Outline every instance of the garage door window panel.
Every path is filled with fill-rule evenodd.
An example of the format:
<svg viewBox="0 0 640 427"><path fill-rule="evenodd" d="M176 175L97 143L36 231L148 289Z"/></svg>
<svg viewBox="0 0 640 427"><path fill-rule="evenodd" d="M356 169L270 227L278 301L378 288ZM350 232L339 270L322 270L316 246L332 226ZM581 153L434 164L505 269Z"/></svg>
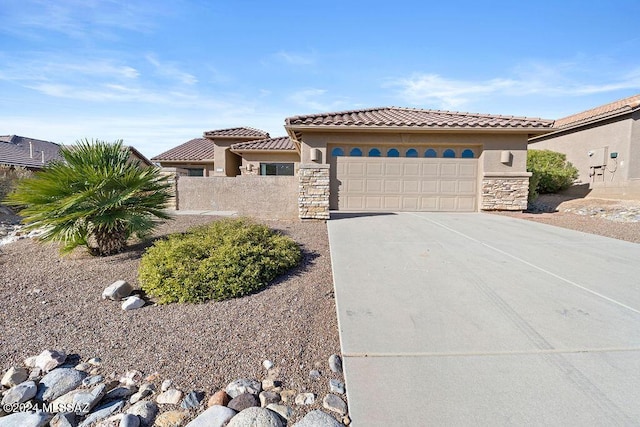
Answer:
<svg viewBox="0 0 640 427"><path fill-rule="evenodd" d="M381 152L380 150L376 148L371 148L373 149L369 150L368 156L371 157L381 157Z"/></svg>
<svg viewBox="0 0 640 427"><path fill-rule="evenodd" d="M418 152L416 149L412 148L407 150L405 156L411 158L417 158L418 156Z"/></svg>
<svg viewBox="0 0 640 427"><path fill-rule="evenodd" d="M469 149L466 149L462 151L461 158L475 158L475 154L473 150Z"/></svg>
<svg viewBox="0 0 640 427"><path fill-rule="evenodd" d="M335 157L342 156L344 156L344 151L342 148L338 147L334 148L333 148L331 152L331 155Z"/></svg>
<svg viewBox="0 0 640 427"><path fill-rule="evenodd" d="M437 153L435 149L430 148L425 151L424 157L429 158L435 158L437 157Z"/></svg>
<svg viewBox="0 0 640 427"><path fill-rule="evenodd" d="M353 157L361 157L362 155L362 151L361 149L356 147L351 149L349 155Z"/></svg>
<svg viewBox="0 0 640 427"><path fill-rule="evenodd" d="M396 148L392 148L387 151L387 157L400 157L400 153L399 150L395 149Z"/></svg>
<svg viewBox="0 0 640 427"><path fill-rule="evenodd" d="M454 150L452 149L446 149L443 153L443 158L455 158L456 156L456 154Z"/></svg>

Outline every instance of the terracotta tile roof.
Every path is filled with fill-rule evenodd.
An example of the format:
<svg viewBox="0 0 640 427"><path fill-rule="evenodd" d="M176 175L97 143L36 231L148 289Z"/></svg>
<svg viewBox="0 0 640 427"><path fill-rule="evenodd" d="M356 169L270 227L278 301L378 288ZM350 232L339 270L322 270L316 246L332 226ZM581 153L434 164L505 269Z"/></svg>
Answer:
<svg viewBox="0 0 640 427"><path fill-rule="evenodd" d="M279 137L275 138L271 138L232 144L231 147L232 151L269 150L295 150L296 148L292 140L288 137Z"/></svg>
<svg viewBox="0 0 640 427"><path fill-rule="evenodd" d="M236 128L223 129L217 130L213 130L204 132L204 136L210 138L214 137L221 138L247 138L258 139L269 138L269 134L261 130L249 127L238 127Z"/></svg>
<svg viewBox="0 0 640 427"><path fill-rule="evenodd" d="M507 116L409 108L393 107L376 108L290 117L285 120L286 126L294 127L299 126L329 126L373 128L378 127L391 127L437 129L458 128L481 129L487 128L508 129L525 129L538 128L543 129L552 127L553 121L537 118Z"/></svg>
<svg viewBox="0 0 640 427"><path fill-rule="evenodd" d="M553 127L561 129L574 126L602 119L623 113L632 111L640 106L640 94L629 97L585 111L556 120Z"/></svg>
<svg viewBox="0 0 640 427"><path fill-rule="evenodd" d="M34 168L42 168L45 164L55 160L61 160L60 152L61 146L52 142L14 135L0 136L0 164L6 164Z"/></svg>
<svg viewBox="0 0 640 427"><path fill-rule="evenodd" d="M205 159L210 160L214 158L214 142L206 138L195 138L156 156L151 159L153 161L201 161Z"/></svg>

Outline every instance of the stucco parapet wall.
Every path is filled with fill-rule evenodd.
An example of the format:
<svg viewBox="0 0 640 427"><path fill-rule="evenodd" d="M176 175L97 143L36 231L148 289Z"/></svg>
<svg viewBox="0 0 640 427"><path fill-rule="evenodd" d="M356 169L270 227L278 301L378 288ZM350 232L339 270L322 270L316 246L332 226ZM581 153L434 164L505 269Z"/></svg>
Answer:
<svg viewBox="0 0 640 427"><path fill-rule="evenodd" d="M330 166L326 164L301 164L298 169L299 181L299 195L298 199L299 215L299 219L307 219L324 220L329 219L329 201L330 187L329 170Z"/></svg>
<svg viewBox="0 0 640 427"><path fill-rule="evenodd" d="M482 195L481 210L525 210L528 204L529 176L506 176L502 173L500 176L490 177L485 176L482 182Z"/></svg>

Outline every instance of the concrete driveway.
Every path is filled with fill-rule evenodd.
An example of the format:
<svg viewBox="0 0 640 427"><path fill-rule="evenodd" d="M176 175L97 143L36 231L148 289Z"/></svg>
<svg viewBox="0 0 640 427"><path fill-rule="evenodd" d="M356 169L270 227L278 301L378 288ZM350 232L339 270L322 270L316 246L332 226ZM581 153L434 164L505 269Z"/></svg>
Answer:
<svg viewBox="0 0 640 427"><path fill-rule="evenodd" d="M335 213L328 225L341 339L351 417L355 426L498 425L640 425L640 245L497 215L481 214L402 213L383 215L353 216Z"/></svg>

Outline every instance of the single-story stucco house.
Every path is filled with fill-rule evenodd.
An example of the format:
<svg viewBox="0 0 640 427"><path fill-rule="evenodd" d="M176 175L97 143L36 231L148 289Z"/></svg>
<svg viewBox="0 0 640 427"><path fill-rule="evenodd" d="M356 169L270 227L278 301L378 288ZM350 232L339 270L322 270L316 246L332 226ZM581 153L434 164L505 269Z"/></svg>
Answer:
<svg viewBox="0 0 640 427"><path fill-rule="evenodd" d="M269 134L261 130L249 127L238 127L225 129L206 131L201 138L195 138L151 158L152 161L159 163L166 172L173 171L179 175L208 177L213 176L222 176L233 177L240 174L241 158L231 151L231 146L235 144L262 139L269 138Z"/></svg>
<svg viewBox="0 0 640 427"><path fill-rule="evenodd" d="M161 165L164 171L181 176L220 178L262 176L289 176L296 181L296 186L283 185L283 181L271 181L275 192L277 186L297 189L290 198L298 210L300 218L328 218L329 210L356 211L442 211L473 212L481 210L522 210L527 208L529 174L526 170L527 146L529 139L550 132L554 121L534 118L393 107L386 107L288 117L284 122L288 136L272 138L265 132L249 127L213 130L152 158ZM183 180L179 201L193 209L234 209L224 194L232 190L234 182L219 183ZM238 180L238 198L246 207L251 199L262 199L267 182L260 183L261 194L251 195L251 184ZM218 196L206 194L202 192L217 192ZM265 206L269 201L254 204Z"/></svg>
<svg viewBox="0 0 640 427"><path fill-rule="evenodd" d="M590 197L640 199L640 94L639 94L556 120L550 133L533 137L529 142L529 149L548 149L566 154L568 161L578 168L580 183L589 183Z"/></svg>
<svg viewBox="0 0 640 427"><path fill-rule="evenodd" d="M524 210L527 206L529 174L526 170L527 145L530 138L548 133L554 121L535 118L466 113L408 108L387 107L289 117L284 125L290 137L299 148L300 157L301 194L306 181L327 179L329 183L328 209L335 210L376 211L453 211L470 212L482 210ZM309 215L321 210L311 207ZM313 204L317 205L319 197L312 197ZM301 204L305 203L305 197L301 197Z"/></svg>

